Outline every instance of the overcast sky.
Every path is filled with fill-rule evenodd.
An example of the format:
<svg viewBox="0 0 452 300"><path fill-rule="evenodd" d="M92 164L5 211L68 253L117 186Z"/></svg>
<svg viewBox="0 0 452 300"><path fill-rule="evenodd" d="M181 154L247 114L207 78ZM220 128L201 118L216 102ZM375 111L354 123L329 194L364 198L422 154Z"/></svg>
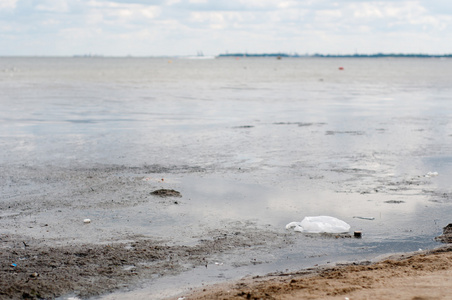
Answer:
<svg viewBox="0 0 452 300"><path fill-rule="evenodd" d="M260 53L266 52L342 54L365 53L424 53L437 54L452 53L452 0L424 0L412 1L390 0L373 1L369 0L286 0L148 0L0 0L0 55L61 55L92 54L120 56L196 55L199 50L208 55L237 52Z"/></svg>

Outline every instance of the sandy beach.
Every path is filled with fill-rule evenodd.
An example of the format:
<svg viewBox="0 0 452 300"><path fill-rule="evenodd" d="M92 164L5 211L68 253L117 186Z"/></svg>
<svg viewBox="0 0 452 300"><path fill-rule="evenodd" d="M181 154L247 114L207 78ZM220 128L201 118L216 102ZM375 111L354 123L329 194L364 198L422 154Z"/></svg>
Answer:
<svg viewBox="0 0 452 300"><path fill-rule="evenodd" d="M192 299L290 299L405 299L415 300L452 299L452 248L449 246L426 252L401 254L389 257L377 263L370 263L350 264L333 267L311 269L296 273L270 275L262 277L247 278L232 284L223 284L216 286L207 287L182 298L187 300Z"/></svg>

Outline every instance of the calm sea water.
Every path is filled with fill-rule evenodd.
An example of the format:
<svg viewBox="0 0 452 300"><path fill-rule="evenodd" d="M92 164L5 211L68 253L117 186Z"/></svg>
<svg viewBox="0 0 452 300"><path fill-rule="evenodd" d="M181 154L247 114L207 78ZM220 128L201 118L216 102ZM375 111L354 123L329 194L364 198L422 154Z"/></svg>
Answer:
<svg viewBox="0 0 452 300"><path fill-rule="evenodd" d="M178 185L191 200L191 208L184 206L184 216L179 219L181 226L189 226L193 219L219 220L226 219L252 220L279 228L292 221L300 221L305 215L332 215L348 221L354 230L362 230L368 238L358 242L340 242L334 246L329 242L310 240L308 252L334 254L340 257L360 259L387 252L408 251L438 246L433 240L450 221L452 193L449 181L452 169L452 59L413 59L405 58L355 59L311 58L283 59L221 59L203 60L148 58L0 58L0 165L90 167L94 164L135 166L160 165L183 175ZM272 266L255 266L264 270L302 265L297 252L288 249ZM141 228L137 219L136 230L158 235L162 228ZM358 219L353 216L375 217L373 221ZM438 177L424 177L428 172L438 172ZM317 260L305 257L305 266Z"/></svg>
<svg viewBox="0 0 452 300"><path fill-rule="evenodd" d="M442 144L450 138L450 104L452 69L452 60L428 59L320 59L310 58L274 60L270 59L217 59L211 60L111 58L0 58L0 134L2 138L2 161L38 164L60 160L59 163L89 163L100 160L106 163L149 164L162 162L163 157L168 164L187 164L222 169L236 163L252 164L255 160L263 160L269 164L288 165L313 153L357 151L365 147L372 151L393 149L397 151L425 151L441 151L434 142ZM325 136L325 132L362 132L366 138L361 140L355 136ZM422 129L423 133L417 135L397 133ZM312 127L297 126L312 123ZM319 130L318 136L310 133Z"/></svg>

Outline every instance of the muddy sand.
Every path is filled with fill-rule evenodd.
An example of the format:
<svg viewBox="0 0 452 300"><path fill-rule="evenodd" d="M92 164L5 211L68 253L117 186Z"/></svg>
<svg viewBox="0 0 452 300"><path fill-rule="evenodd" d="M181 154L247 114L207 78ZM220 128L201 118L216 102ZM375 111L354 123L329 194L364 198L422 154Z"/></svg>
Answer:
<svg viewBox="0 0 452 300"><path fill-rule="evenodd" d="M168 298L251 298L318 297L349 296L391 286L405 277L413 285L422 276L439 276L446 280L450 267L450 253L433 252L428 255L418 255L402 261L381 262L374 265L361 263L362 259L351 259L356 265L301 271L301 276L292 270L278 272L271 276L246 279L230 286L210 289L192 296L187 295L194 288L220 282L231 282L250 274L266 274L271 271L284 270L300 257L308 264L331 261L331 265L338 261L333 254L343 247L354 253L361 251L369 257L377 256L372 248L348 235L330 235L304 236L274 225L252 220L246 212L245 217L223 218L210 214L212 208L205 206L205 199L198 205L190 194L193 187L189 180L189 186L182 184L185 174L189 177L198 172L192 168L169 169L158 166L128 167L120 166L100 166L89 168L10 166L3 165L0 170L2 196L0 220L0 299L101 298L105 299ZM151 293L162 287L160 279L175 278L175 282L166 283L169 293ZM372 221L349 218L357 224L381 224L379 220ZM178 279L198 276L190 270L198 270L199 277L190 282L178 283ZM200 181L210 182L205 176ZM252 191L257 195L258 191L252 186ZM432 285L443 281L435 279ZM241 188L236 182L233 188Z"/></svg>
<svg viewBox="0 0 452 300"><path fill-rule="evenodd" d="M209 268L228 253L235 255L234 266L244 266L262 263L251 257L279 245L291 243L281 234L258 226L252 222L234 221L209 222L209 226L197 225L197 221L190 217L184 219L183 215L187 214L188 199L182 197L180 192L168 187L179 186L161 175L169 170L158 166L135 168L115 166L85 169L47 168L20 166L14 168L1 166L2 194L0 221L0 299L17 299L90 298L120 290L132 290L157 278L177 275L194 268Z"/></svg>
<svg viewBox="0 0 452 300"><path fill-rule="evenodd" d="M243 247L249 237L238 234L239 238L223 236L211 241L206 241L194 247L181 246L177 247L164 246L147 240L137 241L129 244L95 245L85 245L65 247L49 247L27 244L9 236L2 236L1 266L0 275L2 286L0 293L2 299L52 299L62 295L77 295L72 299L92 297L126 286L140 279L175 274L182 271L184 263L194 266L207 265L212 253L224 251L231 243L238 247ZM452 292L452 246L446 246L434 250L394 256L376 263L365 262L323 267L312 268L292 273L277 273L259 277L245 278L237 282L215 285L169 298L171 299L339 299L449 299ZM122 299L122 297L112 295L109 299ZM17 262L8 265L12 260Z"/></svg>

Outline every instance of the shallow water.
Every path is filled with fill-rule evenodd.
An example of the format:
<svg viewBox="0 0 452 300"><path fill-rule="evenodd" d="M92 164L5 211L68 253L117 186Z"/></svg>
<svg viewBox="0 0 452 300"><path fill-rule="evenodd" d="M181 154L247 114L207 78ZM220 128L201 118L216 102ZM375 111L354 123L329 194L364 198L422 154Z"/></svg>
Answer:
<svg viewBox="0 0 452 300"><path fill-rule="evenodd" d="M153 211L147 203L115 209L79 209L77 215L99 220L103 233L73 237L89 242L127 232L165 239L182 244L193 243L205 230L220 228L234 222L248 222L283 233L285 224L310 215L331 215L348 222L353 230L363 231L363 239L325 239L294 233L294 245L259 253L260 263L238 267L225 263L212 271L193 270L199 273L188 285L274 271L292 270L335 261L371 259L381 254L438 247L433 239L450 220L452 193L448 180L452 174L452 157L451 93L452 59L344 59L308 58L275 60L271 59L227 59L199 60L139 58L0 58L0 161L4 178L14 177L11 170L21 167L52 169L90 168L97 165L137 167L158 165L162 172L150 175L120 171L118 176L139 180L149 175L151 186L171 187L183 193L178 205L169 205L163 210ZM0 200L10 200L25 190L37 187L23 185L20 190L4 183ZM186 274L179 277L159 279L155 285L163 289L175 280L186 281ZM45 219L55 211L41 211L34 214ZM435 177L424 177L431 170L440 173ZM27 234L27 229L18 223L19 233ZM370 221L353 217L374 217ZM157 183L161 176L166 181Z"/></svg>

